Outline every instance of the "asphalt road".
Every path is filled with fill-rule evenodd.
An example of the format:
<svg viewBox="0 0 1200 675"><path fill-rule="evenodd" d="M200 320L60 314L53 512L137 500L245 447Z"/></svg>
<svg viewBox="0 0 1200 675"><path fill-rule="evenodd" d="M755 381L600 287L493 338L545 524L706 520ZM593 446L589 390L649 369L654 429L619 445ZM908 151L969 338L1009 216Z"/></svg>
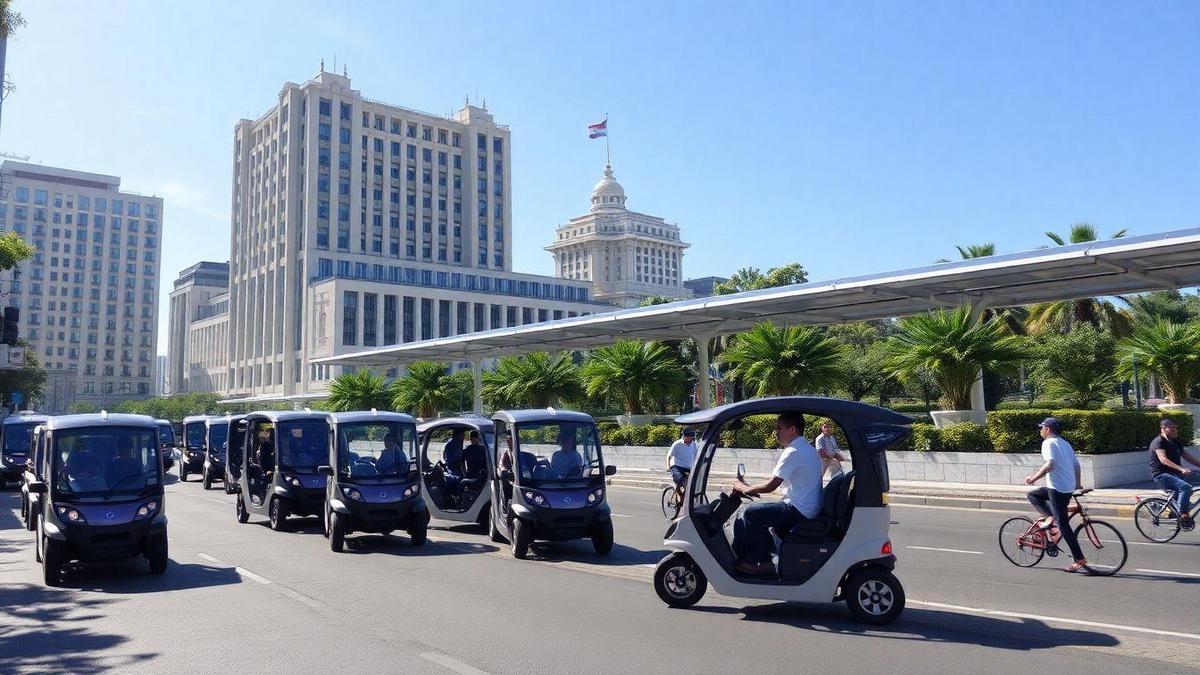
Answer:
<svg viewBox="0 0 1200 675"><path fill-rule="evenodd" d="M588 542L536 547L537 559L520 562L471 528L434 529L425 548L413 548L405 537L355 536L346 554L331 553L317 520L297 521L292 532L274 533L261 521L237 525L230 497L192 483L168 485L171 564L165 576L149 576L144 559L111 566L73 568L60 590L43 587L33 556L31 535L18 527L16 493L0 493L0 672L191 671L324 672L357 668L437 673L766 672L988 672L1017 669L1062 673L1198 671L1200 661L1200 532L1186 534L1170 545L1143 544L1130 521L1115 521L1130 543L1130 559L1119 577L1101 578L1064 574L1062 556L1026 570L1012 566L998 553L996 531L1006 513L895 506L892 535L909 604L900 621L880 629L852 622L844 605L803 605L741 600L710 593L692 610L670 610L658 600L649 583L653 565L664 553L657 491L615 487L610 491L618 543L609 559L595 556Z"/></svg>

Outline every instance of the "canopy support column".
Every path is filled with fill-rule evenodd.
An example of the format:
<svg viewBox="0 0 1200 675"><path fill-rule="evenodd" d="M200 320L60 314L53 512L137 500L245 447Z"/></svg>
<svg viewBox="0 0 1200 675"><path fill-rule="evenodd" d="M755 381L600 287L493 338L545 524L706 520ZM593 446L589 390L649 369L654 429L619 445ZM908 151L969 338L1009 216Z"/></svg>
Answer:
<svg viewBox="0 0 1200 675"><path fill-rule="evenodd" d="M972 386L971 393L971 409L978 411L986 410L986 403L984 385L983 371L980 369ZM979 321L984 313L987 309L987 302L985 298L971 307L971 312L970 314L972 321Z"/></svg>
<svg viewBox="0 0 1200 675"><path fill-rule="evenodd" d="M706 409L711 407L711 397L710 384L708 375L710 362L709 343L712 336L708 335L696 335L692 338L696 349L698 362L697 377L697 401L699 409Z"/></svg>
<svg viewBox="0 0 1200 675"><path fill-rule="evenodd" d="M481 360L475 359L471 361L473 385L473 412L477 415L483 415L482 385L482 371Z"/></svg>

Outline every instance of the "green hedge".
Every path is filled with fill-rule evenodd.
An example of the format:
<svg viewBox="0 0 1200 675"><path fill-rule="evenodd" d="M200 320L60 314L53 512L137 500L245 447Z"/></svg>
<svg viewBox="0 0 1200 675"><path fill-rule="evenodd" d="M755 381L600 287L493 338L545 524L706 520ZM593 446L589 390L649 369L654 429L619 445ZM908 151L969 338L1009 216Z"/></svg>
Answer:
<svg viewBox="0 0 1200 675"><path fill-rule="evenodd" d="M932 424L916 423L912 425L912 433L907 442L899 449L929 452L991 452L993 449L986 426L971 423L963 423L952 425L944 429L939 429Z"/></svg>
<svg viewBox="0 0 1200 675"><path fill-rule="evenodd" d="M1193 438L1193 420L1190 414L1177 412L1110 410L1004 410L988 412L988 430L992 446L998 452L1037 452L1041 442L1036 425L1047 417L1056 417L1063 425L1062 434L1080 454L1105 454L1147 449L1149 443L1159 432L1159 421L1168 417L1177 422L1181 438Z"/></svg>

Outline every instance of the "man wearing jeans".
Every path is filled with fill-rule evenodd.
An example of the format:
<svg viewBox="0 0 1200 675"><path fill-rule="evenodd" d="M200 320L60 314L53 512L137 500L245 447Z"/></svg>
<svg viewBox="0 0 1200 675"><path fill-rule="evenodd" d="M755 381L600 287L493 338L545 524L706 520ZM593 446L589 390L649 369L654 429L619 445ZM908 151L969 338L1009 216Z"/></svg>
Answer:
<svg viewBox="0 0 1200 675"><path fill-rule="evenodd" d="M1026 484L1031 485L1045 475L1047 479L1047 487L1035 489L1026 496L1036 510L1045 517L1037 525L1046 531L1056 524L1074 559L1074 563L1065 570L1076 573L1088 563L1081 550L1077 539L1068 522L1068 508L1072 494L1080 485L1081 469L1072 447L1061 435L1061 425L1057 419L1049 417L1038 425L1043 440L1042 455L1045 461L1040 469L1026 478Z"/></svg>
<svg viewBox="0 0 1200 675"><path fill-rule="evenodd" d="M739 572L757 576L770 576L775 574L775 567L771 559L773 543L770 527L786 532L804 519L818 517L821 507L822 487L821 483L822 463L815 448L804 439L804 419L802 414L790 411L779 414L775 426L776 441L784 448L769 480L753 486L737 480L729 487L732 492L750 496L773 492L782 485L782 498L779 502L756 504L747 508L735 523L733 548L739 559L735 567Z"/></svg>
<svg viewBox="0 0 1200 675"><path fill-rule="evenodd" d="M1172 493L1172 502L1179 515L1179 524L1182 529L1189 530L1193 528L1194 524L1190 515L1190 499L1193 488L1186 478L1194 472L1184 465L1185 460L1200 467L1200 457L1186 450L1182 442L1178 440L1178 429L1176 423L1169 419L1163 419L1160 423L1160 435L1156 436L1149 446L1149 462L1153 480L1163 489Z"/></svg>

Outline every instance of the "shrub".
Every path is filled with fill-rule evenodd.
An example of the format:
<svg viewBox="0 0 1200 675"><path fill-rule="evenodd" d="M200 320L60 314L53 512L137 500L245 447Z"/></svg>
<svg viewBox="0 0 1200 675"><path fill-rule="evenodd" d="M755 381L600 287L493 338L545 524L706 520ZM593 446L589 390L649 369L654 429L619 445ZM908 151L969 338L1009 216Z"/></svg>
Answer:
<svg viewBox="0 0 1200 675"><path fill-rule="evenodd" d="M940 432L942 451L949 452L992 452L993 448L986 426L969 422L951 425L946 428L938 430Z"/></svg>
<svg viewBox="0 0 1200 675"><path fill-rule="evenodd" d="M650 425L636 425L629 427L629 445L640 446L644 446L648 445L648 440Z"/></svg>
<svg viewBox="0 0 1200 675"><path fill-rule="evenodd" d="M1025 399L1018 399L1016 400L1008 400L999 402L996 406L996 410L1024 410L1037 409L1041 410L1052 409L1061 409L1065 407L1062 401L1050 399L1039 399L1035 400L1031 403Z"/></svg>
<svg viewBox="0 0 1200 675"><path fill-rule="evenodd" d="M1169 417L1177 422L1181 438L1193 438L1193 421L1190 414L1175 412L1112 410L1030 410L1017 411L1007 410L988 412L988 431L993 448L999 452L1038 452L1041 442L1036 425L1043 419L1052 415L1063 424L1062 434L1080 454L1105 454L1147 449L1149 443L1159 432L1159 421Z"/></svg>
<svg viewBox="0 0 1200 675"><path fill-rule="evenodd" d="M648 445L658 447L670 447L679 437L680 429L673 425L660 424L648 427L647 442Z"/></svg>

